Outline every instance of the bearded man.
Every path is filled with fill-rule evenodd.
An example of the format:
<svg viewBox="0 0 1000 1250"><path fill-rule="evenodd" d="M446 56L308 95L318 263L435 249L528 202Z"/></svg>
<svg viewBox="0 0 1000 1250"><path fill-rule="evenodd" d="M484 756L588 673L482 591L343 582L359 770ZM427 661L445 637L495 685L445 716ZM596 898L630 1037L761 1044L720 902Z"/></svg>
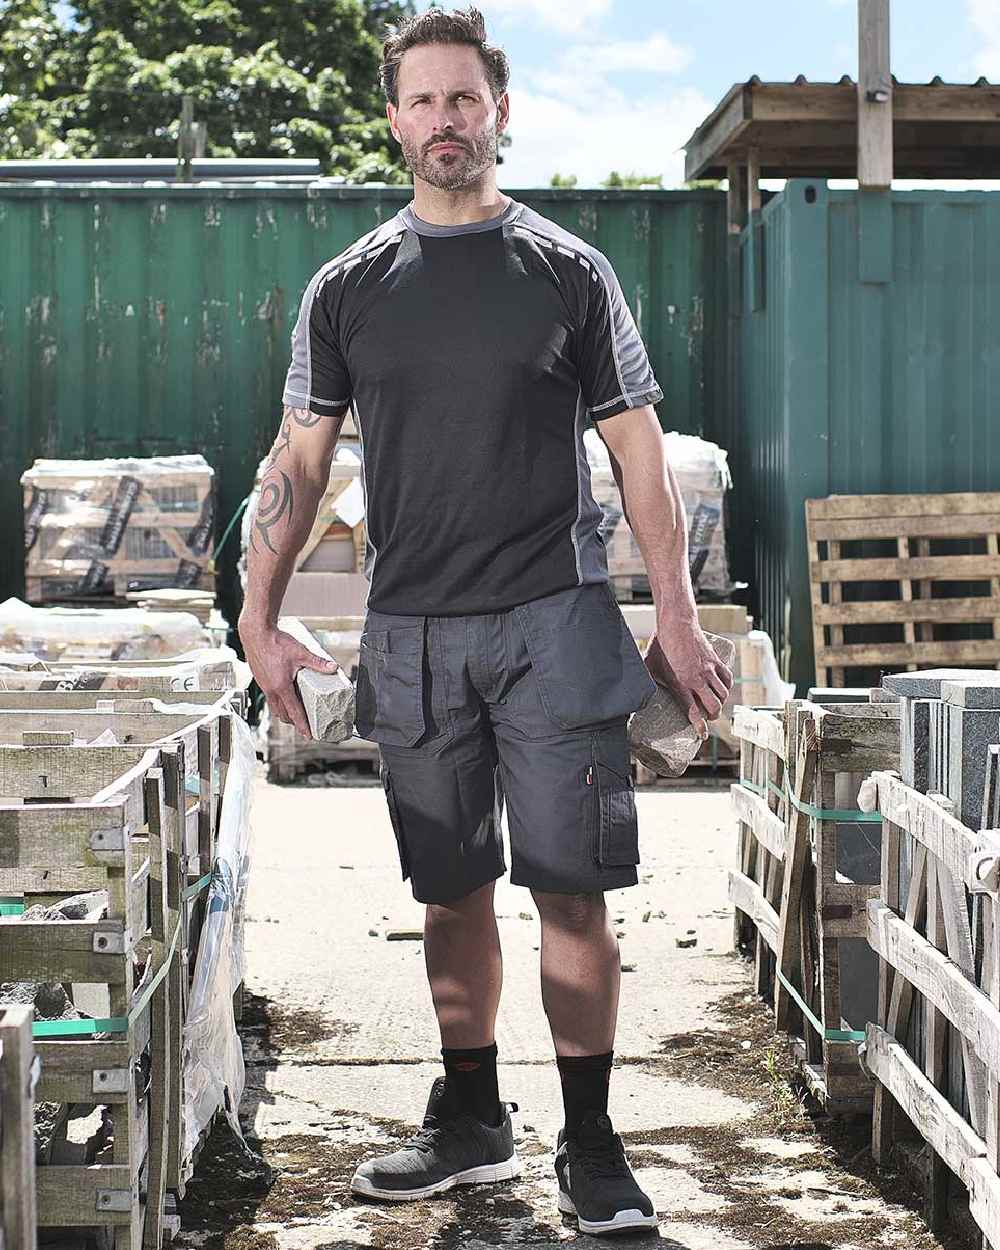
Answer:
<svg viewBox="0 0 1000 1250"><path fill-rule="evenodd" d="M500 815L506 806L512 882L530 889L541 919L541 986L566 1110L555 1159L559 1207L593 1235L656 1227L655 1209L636 1181L607 1111L620 983L619 951L603 894L638 881L639 844L625 721L654 691L652 673L673 684L696 724L719 714L732 680L700 630L688 571L685 515L653 407L663 396L612 267L597 249L496 188L497 140L509 121L508 62L488 41L482 15L472 10L430 9L391 32L384 45L382 71L389 123L413 174L413 202L319 269L306 288L293 338L282 420L255 520L240 638L274 715L309 733L293 680L298 669L323 665L276 627L293 560L313 524L345 412L352 409L362 444L370 587L357 682L357 730L379 745L382 778L404 878L426 908L424 958L441 1037L444 1075L434 1082L423 1125L401 1150L360 1164L351 1184L355 1194L382 1200L417 1200L466 1184L511 1180L519 1171L508 1107L499 1097L494 1029L501 988L501 953L493 901L494 883L506 870ZM629 522L643 552L656 607L657 642L643 663L610 590L601 524L581 437L592 421L610 450Z"/></svg>

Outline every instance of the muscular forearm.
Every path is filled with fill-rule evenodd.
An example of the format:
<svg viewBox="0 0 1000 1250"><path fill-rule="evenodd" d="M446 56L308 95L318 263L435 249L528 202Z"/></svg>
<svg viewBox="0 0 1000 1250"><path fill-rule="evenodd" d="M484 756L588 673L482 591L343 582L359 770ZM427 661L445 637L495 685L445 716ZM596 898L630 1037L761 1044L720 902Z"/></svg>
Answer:
<svg viewBox="0 0 1000 1250"><path fill-rule="evenodd" d="M307 540L328 481L330 461L337 431L318 449L316 438L306 436L320 421L331 422L333 418L317 418L303 410L286 408L261 484L259 499L251 526L248 555L248 580L240 628L274 628L292 572L296 556Z"/></svg>
<svg viewBox="0 0 1000 1250"><path fill-rule="evenodd" d="M612 453L612 465L622 498L626 517L642 553L659 620L697 622L697 609L689 572L687 520L680 488L675 475L663 456L662 443L646 449L649 454L625 456L620 464Z"/></svg>

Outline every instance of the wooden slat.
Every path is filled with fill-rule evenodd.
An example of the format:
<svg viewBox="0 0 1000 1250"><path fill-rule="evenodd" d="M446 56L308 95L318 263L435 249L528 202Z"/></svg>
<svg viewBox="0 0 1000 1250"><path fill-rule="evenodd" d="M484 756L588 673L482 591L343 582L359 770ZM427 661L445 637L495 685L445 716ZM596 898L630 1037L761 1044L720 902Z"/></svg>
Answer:
<svg viewBox="0 0 1000 1250"><path fill-rule="evenodd" d="M785 736L781 711L763 711L738 705L735 710L733 725L735 736L769 751L783 759L785 755Z"/></svg>
<svg viewBox="0 0 1000 1250"><path fill-rule="evenodd" d="M7 1248L34 1247L36 1243L37 1216L35 1186L35 1153L33 1129L34 1104L31 1096L30 1077L33 1058L31 1027L33 1013L31 1008L22 1006L0 1007L0 1180L0 1232Z"/></svg>
<svg viewBox="0 0 1000 1250"><path fill-rule="evenodd" d="M118 1212L101 1209L98 1204L98 1190L131 1191L138 1205L138 1186L132 1184L129 1167L124 1165L107 1164L98 1166L63 1166L51 1165L38 1168L36 1173L39 1225L46 1227L92 1226L100 1224L116 1226L128 1226L132 1219L131 1212Z"/></svg>
<svg viewBox="0 0 1000 1250"><path fill-rule="evenodd" d="M866 1031L866 1065L873 1076L890 1091L893 1097L923 1137L956 1175L967 1176L970 1163L985 1156L985 1144L963 1118L931 1084L906 1052L904 1047L876 1024L868 1023Z"/></svg>
<svg viewBox="0 0 1000 1250"><path fill-rule="evenodd" d="M737 818L747 824L757 839L768 852L779 860L783 859L785 844L785 821L769 809L767 800L735 782L731 787L730 792Z"/></svg>
<svg viewBox="0 0 1000 1250"><path fill-rule="evenodd" d="M729 870L729 897L736 907L750 916L767 945L773 953L777 951L778 940L779 918L777 912L764 898L760 886L754 881L737 870Z"/></svg>
<svg viewBox="0 0 1000 1250"><path fill-rule="evenodd" d="M120 921L108 920L93 922L79 920L56 923L42 922L10 921L0 924L0 981L53 981L108 984L120 980L123 966L128 957L121 954L106 954L94 950L94 941L102 935L110 941L121 936L123 929Z"/></svg>
<svg viewBox="0 0 1000 1250"><path fill-rule="evenodd" d="M988 579L996 575L996 558L987 554L898 558L888 557L820 560L811 564L809 576L821 583L838 583L862 581L891 581L906 578L933 581L959 581Z"/></svg>
<svg viewBox="0 0 1000 1250"><path fill-rule="evenodd" d="M785 980L793 984L801 972L801 942L799 923L802 907L802 890L807 861L810 854L809 819L796 805L788 814L777 953L778 968ZM798 724L794 795L799 804L812 795L817 772L816 761L815 723L813 717L795 717ZM775 1015L777 1027L788 1032L793 1003L781 980L775 979Z"/></svg>
<svg viewBox="0 0 1000 1250"><path fill-rule="evenodd" d="M917 642L912 644L888 643L849 644L839 647L825 647L819 653L820 662L827 665L858 666L887 666L907 663L912 660L922 667L959 666L993 667L1000 659L1000 641L981 639Z"/></svg>
<svg viewBox="0 0 1000 1250"><path fill-rule="evenodd" d="M818 607L816 615L819 623L827 625L836 624L930 622L971 622L993 619L997 610L995 599L987 596L969 598L916 599L911 601L893 600L868 600L837 605L823 604Z"/></svg>
<svg viewBox="0 0 1000 1250"><path fill-rule="evenodd" d="M933 798L910 789L898 777L880 771L876 776L879 809L884 816L922 844L942 863L953 876L969 885L975 884L969 880L969 858L979 847L980 841L977 835L944 809Z"/></svg>
<svg viewBox="0 0 1000 1250"><path fill-rule="evenodd" d="M979 515L1000 513L1000 492L949 492L947 493L909 494L835 495L820 499L806 500L807 517L810 521L822 519L859 519L893 517L919 517L931 515Z"/></svg>
<svg viewBox="0 0 1000 1250"><path fill-rule="evenodd" d="M879 899L868 904L868 941L874 951L883 958L964 1035L968 1037L975 1052L993 1073L1000 1073L1000 1012L985 994L969 981L955 963L909 926Z"/></svg>
<svg viewBox="0 0 1000 1250"><path fill-rule="evenodd" d="M911 516L873 516L856 519L814 519L810 524L811 537L818 542L833 540L846 541L868 539L892 540L898 538L968 538L979 537L993 529L1000 529L1000 513L981 512L946 515L929 513Z"/></svg>

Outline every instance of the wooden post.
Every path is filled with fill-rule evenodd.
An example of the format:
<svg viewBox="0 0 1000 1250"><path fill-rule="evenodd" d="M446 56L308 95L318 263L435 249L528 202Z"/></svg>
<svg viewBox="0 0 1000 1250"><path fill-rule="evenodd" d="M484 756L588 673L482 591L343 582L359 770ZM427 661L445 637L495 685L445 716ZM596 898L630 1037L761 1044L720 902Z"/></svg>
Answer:
<svg viewBox="0 0 1000 1250"><path fill-rule="evenodd" d="M729 187L727 194L727 208L728 230L731 235L739 235L747 222L746 167L734 163L727 166L727 176Z"/></svg>
<svg viewBox="0 0 1000 1250"><path fill-rule="evenodd" d="M891 185L893 170L893 88L890 65L890 0L859 0L858 13L859 53L858 96L858 182L861 189L888 189Z"/></svg>
<svg viewBox="0 0 1000 1250"><path fill-rule="evenodd" d="M178 141L178 157L176 177L177 181L191 181L193 177L193 160L205 156L207 136L206 123L194 121L194 101L192 96L186 94L182 99L182 108Z"/></svg>

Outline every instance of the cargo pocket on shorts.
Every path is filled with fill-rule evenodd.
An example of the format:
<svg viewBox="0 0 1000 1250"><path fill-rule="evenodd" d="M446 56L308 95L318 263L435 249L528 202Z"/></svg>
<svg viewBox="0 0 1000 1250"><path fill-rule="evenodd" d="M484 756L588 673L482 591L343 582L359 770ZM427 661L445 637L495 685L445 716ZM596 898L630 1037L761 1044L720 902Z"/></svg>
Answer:
<svg viewBox="0 0 1000 1250"><path fill-rule="evenodd" d="M605 584L582 586L521 605L514 610L522 631L542 705L548 718L560 729L572 730L614 719L624 719L648 699L656 689L621 614Z"/></svg>
<svg viewBox="0 0 1000 1250"><path fill-rule="evenodd" d="M425 732L423 697L424 624L381 630L368 630L362 633L356 699L356 727L360 736L379 743L394 746L413 746Z"/></svg>
<svg viewBox="0 0 1000 1250"><path fill-rule="evenodd" d="M382 773L382 782L386 797L391 823L396 840L403 881L410 877L410 863L397 801L393 790L391 776L383 764Z"/></svg>
<svg viewBox="0 0 1000 1250"><path fill-rule="evenodd" d="M605 868L633 866L640 862L636 805L627 748L619 729L593 735L592 762L587 775L587 781L594 791L591 807L592 817L592 849L595 862ZM610 742L610 735L614 735L615 741Z"/></svg>

